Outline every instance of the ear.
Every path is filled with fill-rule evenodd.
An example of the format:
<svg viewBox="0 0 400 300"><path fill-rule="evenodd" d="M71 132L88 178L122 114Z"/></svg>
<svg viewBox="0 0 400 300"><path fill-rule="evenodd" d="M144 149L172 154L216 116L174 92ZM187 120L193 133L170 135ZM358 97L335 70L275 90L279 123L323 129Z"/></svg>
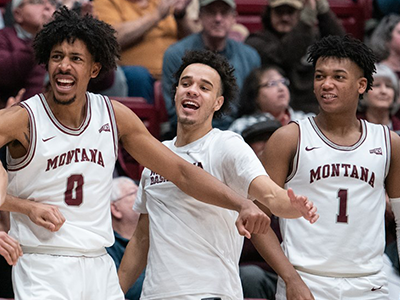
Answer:
<svg viewBox="0 0 400 300"><path fill-rule="evenodd" d="M122 214L120 210L118 208L116 204L112 202L110 207L111 211L111 215L115 218L117 219L121 219L122 218Z"/></svg>
<svg viewBox="0 0 400 300"><path fill-rule="evenodd" d="M91 74L91 78L96 78L98 75L101 69L101 64L98 62L97 62L93 64Z"/></svg>
<svg viewBox="0 0 400 300"><path fill-rule="evenodd" d="M13 17L15 22L16 23L18 24L23 22L23 14L21 13L21 9L20 7L16 7L18 8L14 9L13 13Z"/></svg>
<svg viewBox="0 0 400 300"><path fill-rule="evenodd" d="M366 91L367 87L367 79L365 77L361 77L358 81L358 90L359 94L363 94Z"/></svg>
<svg viewBox="0 0 400 300"><path fill-rule="evenodd" d="M220 95L222 96L218 96L215 103L214 110L215 111L221 110L220 109L222 106L224 102L224 96Z"/></svg>

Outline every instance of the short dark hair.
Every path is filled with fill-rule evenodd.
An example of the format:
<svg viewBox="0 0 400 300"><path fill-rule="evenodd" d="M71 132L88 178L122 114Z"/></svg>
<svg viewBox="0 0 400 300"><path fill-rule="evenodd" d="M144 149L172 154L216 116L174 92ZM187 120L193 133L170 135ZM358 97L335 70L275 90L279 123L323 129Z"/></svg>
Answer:
<svg viewBox="0 0 400 300"><path fill-rule="evenodd" d="M308 61L312 63L315 68L315 66L317 61L320 57L327 58L331 57L349 59L358 65L363 70L364 76L367 80L367 87L366 92L372 89L373 79L373 74L375 71L375 67L376 57L372 50L361 41L349 35L342 37L334 35L329 35L317 41L309 48L308 55ZM362 95L360 95L360 99L362 99Z"/></svg>
<svg viewBox="0 0 400 300"><path fill-rule="evenodd" d="M84 42L95 62L101 63L102 68L99 74L104 74L117 67L116 60L120 58L119 51L119 45L115 37L116 31L108 24L95 18L87 13L85 16L80 16L75 12L64 6L54 13L53 20L44 26L42 30L36 36L33 43L36 59L39 64L45 64L47 69L51 51L55 45L60 44L65 41L71 43L78 39Z"/></svg>
<svg viewBox="0 0 400 300"><path fill-rule="evenodd" d="M174 75L175 79L173 86L172 93L173 91L173 98L175 95L176 87L178 86L180 77L182 73L186 67L192 64L198 63L206 65L212 68L217 71L221 78L221 94L224 98L224 102L220 110L216 111L213 117L217 118L221 117L230 110L230 104L236 101L238 90L238 88L234 74L234 68L232 67L224 56L208 50L204 50L202 51L187 51L182 58L182 63L180 67Z"/></svg>

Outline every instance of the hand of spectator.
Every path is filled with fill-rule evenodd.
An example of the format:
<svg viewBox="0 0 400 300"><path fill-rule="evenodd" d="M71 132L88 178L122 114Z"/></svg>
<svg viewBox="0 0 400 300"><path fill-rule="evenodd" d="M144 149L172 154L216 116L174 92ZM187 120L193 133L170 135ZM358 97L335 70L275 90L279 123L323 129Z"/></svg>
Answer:
<svg viewBox="0 0 400 300"><path fill-rule="evenodd" d="M58 231L64 223L65 219L57 207L52 205L35 202L31 201L32 206L28 214L28 216L32 222L33 222L37 225L41 226L53 232Z"/></svg>
<svg viewBox="0 0 400 300"><path fill-rule="evenodd" d="M177 15L184 15L186 12L187 7L190 3L193 0L177 0L174 7L174 14Z"/></svg>
<svg viewBox="0 0 400 300"><path fill-rule="evenodd" d="M309 289L303 281L299 276L298 278L289 280L290 281L285 282L286 286L286 299L289 300L313 300L315 299Z"/></svg>
<svg viewBox="0 0 400 300"><path fill-rule="evenodd" d="M157 8L160 19L161 20L168 16L175 4L178 0L161 0Z"/></svg>
<svg viewBox="0 0 400 300"><path fill-rule="evenodd" d="M19 257L23 255L22 250L18 242L7 234L6 232L2 231L0 231L0 255L2 255L5 259L9 265L15 265L17 262Z"/></svg>
<svg viewBox="0 0 400 300"><path fill-rule="evenodd" d="M247 201L243 201L242 207L239 213L239 215L236 221L236 226L240 235L242 235L250 239L252 233L257 234L266 234L270 226L270 219L264 212L260 210L254 202L250 200L245 200Z"/></svg>
<svg viewBox="0 0 400 300"><path fill-rule="evenodd" d="M290 199L292 206L298 210L306 220L310 221L311 224L315 223L318 220L319 216L316 212L317 212L317 209L312 202L307 199L307 197L299 195L295 195L292 189L290 187L287 191L288 196Z"/></svg>
<svg viewBox="0 0 400 300"><path fill-rule="evenodd" d="M23 96L26 90L23 88L22 88L15 97L11 97L7 100L6 107L7 108L13 106L13 105L18 103L21 102Z"/></svg>

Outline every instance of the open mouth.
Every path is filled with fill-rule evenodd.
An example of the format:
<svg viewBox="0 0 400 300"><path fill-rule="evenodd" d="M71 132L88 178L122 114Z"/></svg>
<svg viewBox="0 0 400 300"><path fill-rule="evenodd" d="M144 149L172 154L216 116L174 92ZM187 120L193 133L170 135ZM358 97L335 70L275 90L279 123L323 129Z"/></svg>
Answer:
<svg viewBox="0 0 400 300"><path fill-rule="evenodd" d="M200 106L196 103L192 101L188 100L184 101L183 101L182 105L183 107L188 109L197 110L199 107Z"/></svg>
<svg viewBox="0 0 400 300"><path fill-rule="evenodd" d="M56 82L57 88L61 91L67 91L69 90L75 85L75 81L71 79L62 78L58 78L57 80L56 78Z"/></svg>

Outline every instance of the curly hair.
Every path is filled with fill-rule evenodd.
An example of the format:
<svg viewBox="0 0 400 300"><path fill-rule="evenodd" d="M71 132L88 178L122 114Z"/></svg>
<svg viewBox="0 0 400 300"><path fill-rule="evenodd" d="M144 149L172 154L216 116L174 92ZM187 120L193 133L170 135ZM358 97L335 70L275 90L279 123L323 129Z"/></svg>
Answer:
<svg viewBox="0 0 400 300"><path fill-rule="evenodd" d="M373 32L369 44L370 48L372 49L377 57L378 61L381 61L389 57L390 51L388 44L392 39L393 31L396 26L400 23L400 15L396 14L391 14L384 16Z"/></svg>
<svg viewBox="0 0 400 300"><path fill-rule="evenodd" d="M258 112L259 108L256 100L258 96L260 88L261 80L263 74L270 70L275 70L279 73L284 77L286 76L284 71L279 66L275 65L266 65L261 67L253 69L246 78L244 82L243 86L240 92L238 111L238 117L241 117L245 115L251 115Z"/></svg>
<svg viewBox="0 0 400 300"><path fill-rule="evenodd" d="M182 58L182 63L180 67L174 75L175 81L172 88L173 99L175 96L175 92L178 85L182 73L186 67L192 64L198 63L206 65L212 68L217 71L220 76L221 80L221 89L220 93L224 98L224 102L220 110L214 113L214 118L219 118L230 111L230 105L236 100L238 92L238 88L234 74L234 69L229 63L225 57L214 52L207 50L202 51L187 51Z"/></svg>
<svg viewBox="0 0 400 300"><path fill-rule="evenodd" d="M367 80L367 87L366 92L372 89L373 79L373 74L375 71L375 67L376 57L372 50L359 40L349 35L343 37L331 35L323 38L317 41L309 48L308 55L308 62L311 62L315 68L317 60L321 57L326 58L330 57L348 59L352 61L356 64L363 70L364 76ZM362 94L360 94L360 99L362 99Z"/></svg>
<svg viewBox="0 0 400 300"><path fill-rule="evenodd" d="M116 60L120 58L119 52L120 48L115 36L116 32L110 25L102 21L96 19L92 16L87 14L82 17L75 12L64 6L54 13L53 20L44 26L42 30L36 35L33 45L37 62L40 64L44 64L47 69L51 51L54 46L60 44L65 41L72 43L77 39L81 40L86 46L88 50L91 54L95 62L100 63L102 67L100 72L100 76L117 67Z"/></svg>

